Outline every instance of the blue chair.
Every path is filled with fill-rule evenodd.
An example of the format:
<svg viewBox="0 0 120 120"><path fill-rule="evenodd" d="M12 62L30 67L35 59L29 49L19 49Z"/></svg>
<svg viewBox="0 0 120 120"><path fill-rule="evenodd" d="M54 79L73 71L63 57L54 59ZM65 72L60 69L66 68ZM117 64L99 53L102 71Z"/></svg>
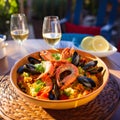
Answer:
<svg viewBox="0 0 120 120"><path fill-rule="evenodd" d="M99 34L103 36L110 42L111 42L112 28L113 28L117 13L118 0L98 0L99 4L97 5L99 5L96 18L96 22L95 26L86 26L80 25L80 19L79 19L82 13L83 3L84 0L76 0L75 6L73 12L73 14L71 11L73 7L72 0L68 0L68 7L67 11L68 9L66 16L61 20L61 24L66 23L64 24L65 26L65 31L63 32L67 33L79 33L93 35L99 35ZM112 8L109 14L109 18L106 24L105 21L104 23L106 16L106 10L108 2L110 2L112 6ZM62 39L64 38L65 40L65 36L64 34ZM76 35L77 37L79 36L77 35ZM75 38L75 34L74 35Z"/></svg>

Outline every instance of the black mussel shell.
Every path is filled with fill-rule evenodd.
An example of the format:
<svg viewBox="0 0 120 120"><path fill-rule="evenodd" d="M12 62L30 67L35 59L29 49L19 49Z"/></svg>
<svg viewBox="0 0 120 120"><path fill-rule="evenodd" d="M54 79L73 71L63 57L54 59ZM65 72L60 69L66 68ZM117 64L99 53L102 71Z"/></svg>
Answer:
<svg viewBox="0 0 120 120"><path fill-rule="evenodd" d="M91 74L96 74L102 72L103 68L104 67L94 67L92 68L87 70L87 72L89 72Z"/></svg>
<svg viewBox="0 0 120 120"><path fill-rule="evenodd" d="M72 62L71 63L77 66L79 65L80 57L80 55L75 51L72 57Z"/></svg>
<svg viewBox="0 0 120 120"><path fill-rule="evenodd" d="M92 68L90 67L95 67L97 65L98 61L91 61L87 63L83 66L84 71L85 70Z"/></svg>
<svg viewBox="0 0 120 120"><path fill-rule="evenodd" d="M29 63L33 64L37 64L41 63L41 61L33 57L28 57L28 59Z"/></svg>
<svg viewBox="0 0 120 120"><path fill-rule="evenodd" d="M56 82L55 81L54 79L53 83L53 87L49 94L49 99L52 100L58 100L60 95L59 87L58 86Z"/></svg>
<svg viewBox="0 0 120 120"><path fill-rule="evenodd" d="M49 99L51 100L55 100L55 96L52 90L49 92Z"/></svg>
<svg viewBox="0 0 120 120"><path fill-rule="evenodd" d="M18 68L17 73L22 74L24 72L28 72L28 70L26 66L27 65L22 65L24 66L21 66Z"/></svg>
<svg viewBox="0 0 120 120"><path fill-rule="evenodd" d="M32 64L26 64L24 65L19 67L17 71L17 73L22 74L23 72L27 72L33 74L35 74L40 73L35 70L35 66Z"/></svg>
<svg viewBox="0 0 120 120"><path fill-rule="evenodd" d="M79 76L78 78L78 82L82 84L86 87L91 88L96 87L96 83L90 78L88 78L85 76Z"/></svg>

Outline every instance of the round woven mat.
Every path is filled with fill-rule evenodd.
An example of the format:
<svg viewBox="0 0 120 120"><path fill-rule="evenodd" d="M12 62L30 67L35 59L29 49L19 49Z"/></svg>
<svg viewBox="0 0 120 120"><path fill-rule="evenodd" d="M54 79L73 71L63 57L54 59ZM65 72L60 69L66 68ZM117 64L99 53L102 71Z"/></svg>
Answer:
<svg viewBox="0 0 120 120"><path fill-rule="evenodd" d="M110 75L110 78L108 83L104 89L98 97L92 101L87 104L74 109L64 110L54 110L44 109L39 106L37 106L33 105L22 98L18 95L17 95L10 82L9 77L10 76L6 76L0 83L0 113L3 118L9 120L7 119L14 120L64 120L88 120L104 120L109 119L110 116L116 108L117 107L120 100L120 90L119 86L117 82L114 77Z"/></svg>

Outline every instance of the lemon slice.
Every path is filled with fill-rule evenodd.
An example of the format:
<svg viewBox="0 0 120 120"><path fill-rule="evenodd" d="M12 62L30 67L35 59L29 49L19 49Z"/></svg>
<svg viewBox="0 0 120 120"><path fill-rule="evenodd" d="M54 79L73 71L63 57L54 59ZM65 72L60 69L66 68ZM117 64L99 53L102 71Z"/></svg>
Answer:
<svg viewBox="0 0 120 120"><path fill-rule="evenodd" d="M95 51L108 51L109 49L109 42L103 37L99 35L98 35L94 37L93 38L92 43L91 43L94 50Z"/></svg>
<svg viewBox="0 0 120 120"><path fill-rule="evenodd" d="M93 50L92 43L93 37L89 36L86 37L82 39L84 40L82 40L80 45L82 49L89 50Z"/></svg>

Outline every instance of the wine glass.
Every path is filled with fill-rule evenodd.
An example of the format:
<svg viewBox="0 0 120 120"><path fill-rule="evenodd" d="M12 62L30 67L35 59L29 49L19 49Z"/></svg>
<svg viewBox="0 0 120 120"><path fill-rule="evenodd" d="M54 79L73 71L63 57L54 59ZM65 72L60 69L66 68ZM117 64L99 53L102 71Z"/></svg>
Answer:
<svg viewBox="0 0 120 120"><path fill-rule="evenodd" d="M45 41L46 41L53 49L55 44L56 46L57 42L58 44L61 38L61 28L58 16L48 16L44 17L44 18L42 30L42 34Z"/></svg>
<svg viewBox="0 0 120 120"><path fill-rule="evenodd" d="M25 14L21 14L23 13L19 14L15 14L11 15L11 19L10 28L11 35L14 40L18 42L18 44L22 45L23 41L25 41L28 37L29 31L26 18Z"/></svg>

